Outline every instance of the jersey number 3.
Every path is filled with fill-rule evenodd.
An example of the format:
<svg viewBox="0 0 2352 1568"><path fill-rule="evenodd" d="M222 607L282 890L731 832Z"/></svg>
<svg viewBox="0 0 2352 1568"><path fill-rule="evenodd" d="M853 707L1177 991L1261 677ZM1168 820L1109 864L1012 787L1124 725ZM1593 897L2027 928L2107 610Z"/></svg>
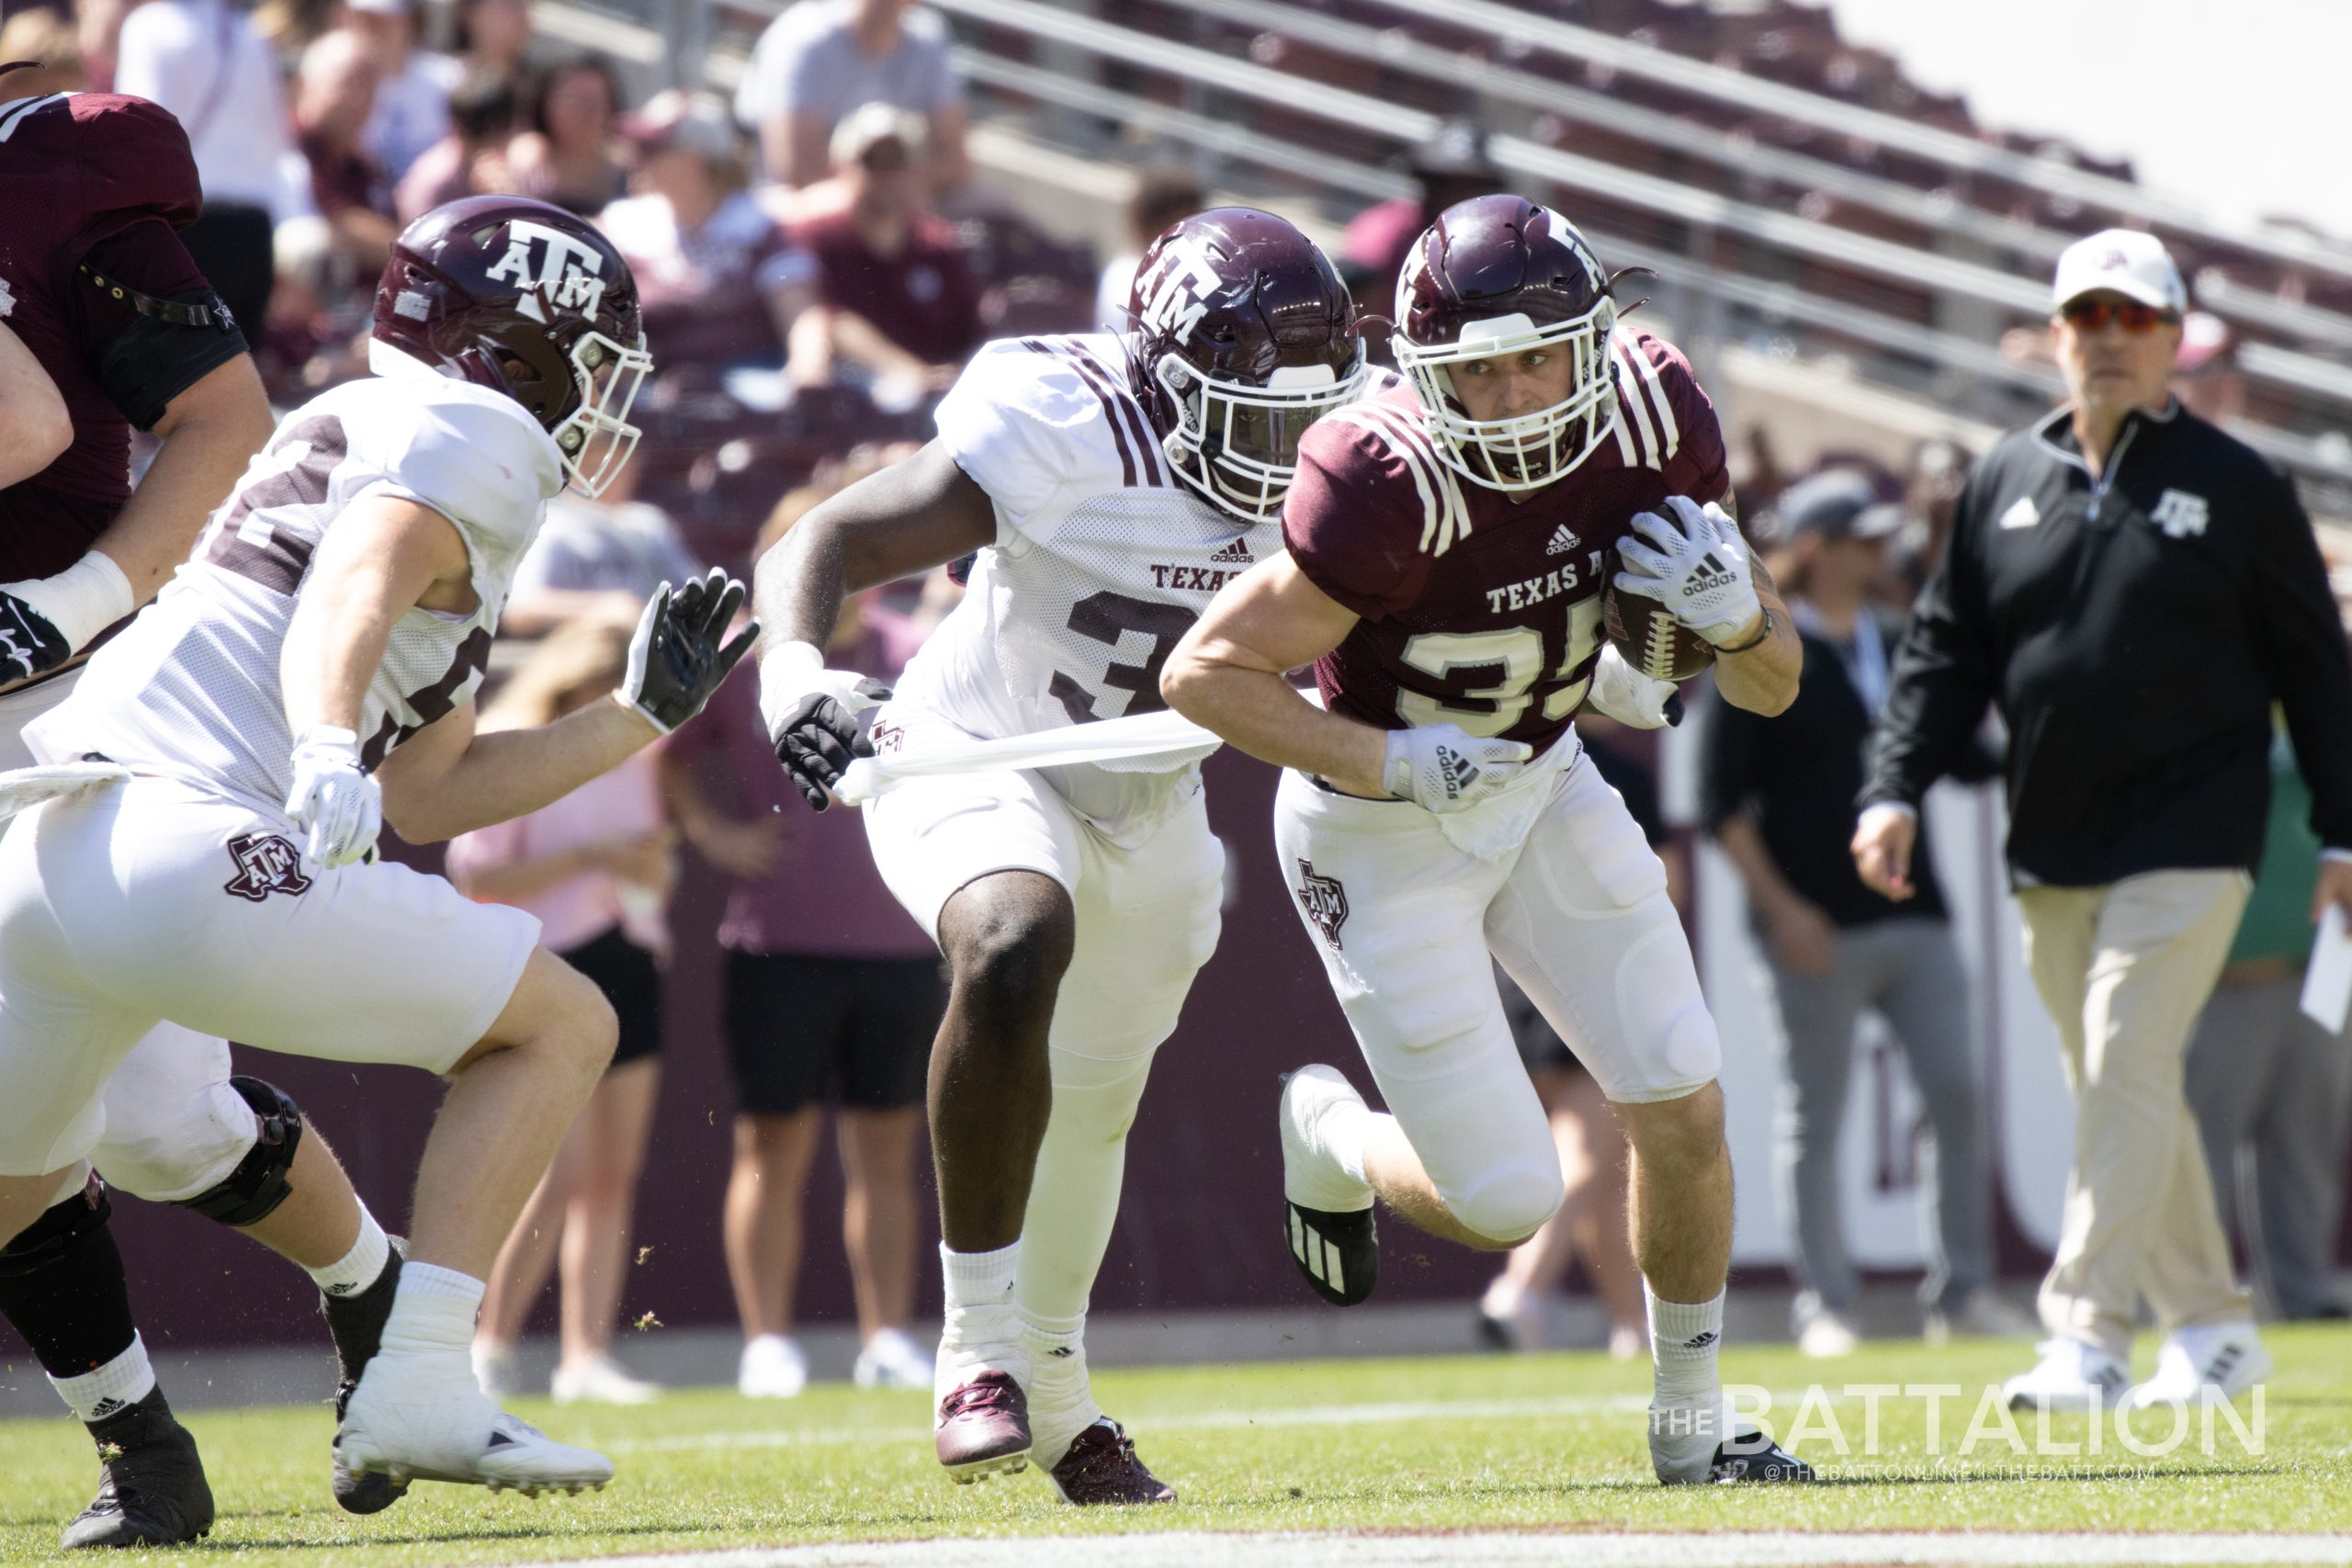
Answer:
<svg viewBox="0 0 2352 1568"><path fill-rule="evenodd" d="M1408 639L1401 654L1405 662L1435 680L1450 683L1473 671L1498 671L1500 678L1493 684L1471 688L1447 699L1399 689L1396 705L1400 716L1412 727L1452 723L1475 737L1505 735L1521 721L1545 672L1544 637L1539 628L1523 626L1474 633L1424 633ZM1549 678L1564 683L1598 651L1603 605L1600 595L1589 595L1567 606L1564 658ZM1589 687L1589 677L1555 687L1544 699L1543 718L1555 722L1572 716Z"/></svg>
<svg viewBox="0 0 2352 1568"><path fill-rule="evenodd" d="M1159 675L1169 654L1195 619L1193 612L1181 605L1143 601L1105 590L1075 603L1067 624L1069 630L1116 649L1125 633L1149 637L1151 646L1139 665L1111 660L1098 682L1102 689L1131 694L1121 714L1130 716L1159 711L1166 707L1159 690ZM1088 723L1110 716L1096 712L1094 694L1072 676L1057 670L1049 684L1049 694L1061 703L1073 723Z"/></svg>

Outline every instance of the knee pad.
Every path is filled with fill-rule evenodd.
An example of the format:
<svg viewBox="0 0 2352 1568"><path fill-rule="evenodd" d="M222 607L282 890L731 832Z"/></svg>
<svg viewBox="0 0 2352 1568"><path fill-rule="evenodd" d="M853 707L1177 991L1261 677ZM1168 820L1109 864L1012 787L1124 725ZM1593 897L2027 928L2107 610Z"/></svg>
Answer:
<svg viewBox="0 0 2352 1568"><path fill-rule="evenodd" d="M104 1182L92 1174L82 1192L70 1196L48 1209L5 1247L0 1247L0 1278L17 1278L31 1274L62 1256L81 1238L106 1226L110 1216L110 1201Z"/></svg>
<svg viewBox="0 0 2352 1568"><path fill-rule="evenodd" d="M1500 1246L1515 1246L1532 1235L1557 1211L1565 1198L1565 1187L1555 1157L1541 1167L1531 1162L1504 1168L1483 1176L1474 1187L1460 1194L1444 1194L1449 1210L1461 1224Z"/></svg>
<svg viewBox="0 0 2352 1568"><path fill-rule="evenodd" d="M266 1219L292 1191L288 1175L300 1145L303 1124L298 1105L281 1090L261 1079L239 1075L227 1082L253 1109L257 1122L257 1136L252 1148L227 1177L201 1193L174 1202L232 1228L249 1226Z"/></svg>

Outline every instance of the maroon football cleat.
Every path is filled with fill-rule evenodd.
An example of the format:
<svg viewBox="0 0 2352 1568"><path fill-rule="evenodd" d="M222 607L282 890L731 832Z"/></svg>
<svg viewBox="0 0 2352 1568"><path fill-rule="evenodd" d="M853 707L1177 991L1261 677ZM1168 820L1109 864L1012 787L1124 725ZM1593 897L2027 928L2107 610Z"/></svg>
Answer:
<svg viewBox="0 0 2352 1568"><path fill-rule="evenodd" d="M986 1369L954 1389L940 1401L934 1438L937 1459L958 1484L967 1484L993 1473L1016 1473L1025 1468L1032 1445L1024 1391L1008 1372Z"/></svg>
<svg viewBox="0 0 2352 1568"><path fill-rule="evenodd" d="M1176 1502L1175 1491L1152 1474L1136 1455L1133 1442L1115 1421L1106 1416L1093 1423L1074 1439L1064 1457L1047 1473L1062 1501L1080 1506L1143 1505Z"/></svg>

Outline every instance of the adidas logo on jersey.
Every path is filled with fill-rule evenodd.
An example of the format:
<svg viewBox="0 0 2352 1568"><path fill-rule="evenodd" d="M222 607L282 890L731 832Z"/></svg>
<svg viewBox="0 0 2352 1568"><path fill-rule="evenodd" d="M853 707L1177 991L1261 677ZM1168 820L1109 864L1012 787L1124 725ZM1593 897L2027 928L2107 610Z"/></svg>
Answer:
<svg viewBox="0 0 2352 1568"><path fill-rule="evenodd" d="M1249 547L1246 536L1238 536L1228 545L1211 555L1210 560L1214 563L1251 565L1254 558Z"/></svg>
<svg viewBox="0 0 2352 1568"><path fill-rule="evenodd" d="M1559 555L1568 553L1578 547L1580 542L1577 536L1565 524L1561 524L1555 531L1546 546L1545 554L1550 555Z"/></svg>

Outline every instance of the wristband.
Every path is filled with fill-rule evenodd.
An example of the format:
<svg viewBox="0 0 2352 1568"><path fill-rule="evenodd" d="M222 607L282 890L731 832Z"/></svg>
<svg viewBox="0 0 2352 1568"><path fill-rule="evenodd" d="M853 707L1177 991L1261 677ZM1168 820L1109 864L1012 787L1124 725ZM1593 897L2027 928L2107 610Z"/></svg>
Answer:
<svg viewBox="0 0 2352 1568"><path fill-rule="evenodd" d="M104 630L135 613L137 605L131 584L120 567L103 552L93 549L68 570L51 578L0 584L0 592L15 596L49 621L65 637L71 651L78 652Z"/></svg>

